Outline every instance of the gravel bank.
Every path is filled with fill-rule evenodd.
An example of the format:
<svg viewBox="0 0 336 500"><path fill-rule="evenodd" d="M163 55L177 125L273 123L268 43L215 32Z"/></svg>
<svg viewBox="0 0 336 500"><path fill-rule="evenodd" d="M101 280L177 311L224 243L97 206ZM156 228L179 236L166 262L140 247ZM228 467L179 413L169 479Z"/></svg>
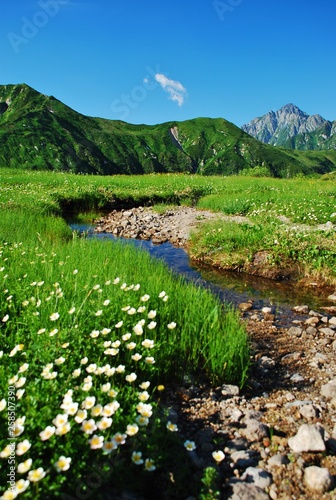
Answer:
<svg viewBox="0 0 336 500"><path fill-rule="evenodd" d="M220 499L306 499L319 500L336 498L336 304L336 295L328 300L324 309L316 312L303 305L295 308L300 317L290 328L278 328L275 324L276 319L271 309L255 310L252 304L241 304L241 314L250 336L252 349L252 369L247 386L241 391L235 386L212 387L194 385L191 380L179 387L166 388L162 401L170 411L172 421L177 424L182 437L196 442L196 449L190 452L196 476L201 475L204 468L215 464L212 452L219 449L224 452L225 458L218 466L221 476ZM150 209L140 207L126 211L114 211L98 223L97 230L131 238L150 239L157 244L168 241L177 246L186 246L190 231L204 221L218 218L233 219L228 217L187 207L169 210L161 216ZM236 222L246 222L247 218L235 217Z"/></svg>
<svg viewBox="0 0 336 500"><path fill-rule="evenodd" d="M166 405L172 409L181 432L185 438L195 441L197 447L194 453L195 475L207 466L214 465L212 451L219 449L225 453L225 459L219 465L221 473L221 498L243 499L335 499L336 448L336 306L328 306L323 315L301 306L302 320L298 320L288 329L276 328L271 310L257 311L252 308L241 313L251 338L253 363L250 379L243 391L234 386L211 387L189 384L167 390Z"/></svg>

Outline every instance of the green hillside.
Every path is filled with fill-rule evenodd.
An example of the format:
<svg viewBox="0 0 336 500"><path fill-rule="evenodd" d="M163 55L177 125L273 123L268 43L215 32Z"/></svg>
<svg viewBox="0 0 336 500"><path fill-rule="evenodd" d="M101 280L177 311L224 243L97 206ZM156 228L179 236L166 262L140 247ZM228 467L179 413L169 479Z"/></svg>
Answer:
<svg viewBox="0 0 336 500"><path fill-rule="evenodd" d="M170 122L152 126L144 125L134 125L119 121L88 117L76 112L53 97L43 95L24 84L0 86L0 167L5 167L43 170L70 171L76 173L94 173L106 175L117 174L138 174L156 172L186 172L210 175L229 175L259 167L275 177L286 177L298 174L327 173L335 170L336 160L336 151L327 151L312 154L277 148L261 143L231 123L223 119L198 118L181 122Z"/></svg>
<svg viewBox="0 0 336 500"><path fill-rule="evenodd" d="M336 136L335 132L336 128L336 121L331 122L327 120L323 125L314 131L296 135L284 141L283 146L287 148L292 148L302 150L336 150Z"/></svg>

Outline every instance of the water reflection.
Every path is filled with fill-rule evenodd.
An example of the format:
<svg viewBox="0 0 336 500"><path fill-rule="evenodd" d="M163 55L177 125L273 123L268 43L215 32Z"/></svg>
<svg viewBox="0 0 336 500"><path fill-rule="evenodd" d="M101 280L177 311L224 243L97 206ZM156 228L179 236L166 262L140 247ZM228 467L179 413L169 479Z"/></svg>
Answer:
<svg viewBox="0 0 336 500"><path fill-rule="evenodd" d="M325 299L321 298L316 290L301 289L288 282L278 282L242 273L218 271L212 268L192 265L187 253L181 248L175 248L171 243L155 244L149 241L121 238L117 238L125 244L130 244L148 251L152 257L163 260L173 272L183 276L185 280L190 281L206 288L220 297L224 301L237 305L252 299L255 310L266 306L271 307L276 316L277 324L283 326L288 326L294 319L303 317L294 315L290 307L294 305L306 304L312 309L318 309L325 305ZM80 224L70 224L72 229L87 234L87 237L103 240L117 240L115 236L109 233L94 233L95 226Z"/></svg>
<svg viewBox="0 0 336 500"><path fill-rule="evenodd" d="M285 304L288 306L307 304L312 309L317 309L326 305L326 299L320 295L319 289L312 287L309 289L306 287L300 286L289 281L276 281L243 273L228 271L218 271L215 269L201 268L200 272L205 280L209 280L218 285L226 288L233 289L238 292L253 296L255 299L268 300L270 304Z"/></svg>

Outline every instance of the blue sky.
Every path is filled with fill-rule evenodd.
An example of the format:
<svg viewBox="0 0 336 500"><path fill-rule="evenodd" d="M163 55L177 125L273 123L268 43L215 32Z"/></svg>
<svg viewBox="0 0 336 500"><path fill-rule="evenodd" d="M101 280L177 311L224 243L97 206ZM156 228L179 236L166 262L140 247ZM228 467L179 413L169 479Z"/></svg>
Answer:
<svg viewBox="0 0 336 500"><path fill-rule="evenodd" d="M184 120L201 116L222 117L240 126L254 118L291 102L310 114L318 113L330 120L336 120L335 84L336 80L336 12L334 0L171 0L167 2L147 0L5 0L1 5L2 21L0 29L1 73L0 84L26 83L42 93L54 96L77 111L87 115L122 120L132 123L154 124L172 120Z"/></svg>

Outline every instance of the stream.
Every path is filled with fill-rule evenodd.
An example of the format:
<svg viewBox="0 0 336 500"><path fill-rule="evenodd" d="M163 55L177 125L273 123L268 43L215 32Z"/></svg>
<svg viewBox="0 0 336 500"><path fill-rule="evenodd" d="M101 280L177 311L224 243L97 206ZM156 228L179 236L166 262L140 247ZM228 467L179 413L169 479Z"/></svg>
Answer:
<svg viewBox="0 0 336 500"><path fill-rule="evenodd" d="M321 296L317 289L299 288L292 283L285 281L276 281L236 272L228 271L219 271L213 268L199 266L191 263L188 255L183 248L176 248L170 243L155 244L151 241L123 238L117 237L109 233L95 233L95 225L70 223L71 229L85 235L89 238L93 238L106 241L110 240L121 241L125 244L129 244L147 251L154 258L164 261L172 272L181 276L187 281L206 288L219 297L222 301L231 303L235 306L243 302L253 300L253 309L260 310L264 307L271 307L275 318L275 325L282 327L292 326L292 321L296 319L302 320L302 315L297 315L291 308L297 305L308 305L310 309L317 310L324 306L329 305L327 299Z"/></svg>

